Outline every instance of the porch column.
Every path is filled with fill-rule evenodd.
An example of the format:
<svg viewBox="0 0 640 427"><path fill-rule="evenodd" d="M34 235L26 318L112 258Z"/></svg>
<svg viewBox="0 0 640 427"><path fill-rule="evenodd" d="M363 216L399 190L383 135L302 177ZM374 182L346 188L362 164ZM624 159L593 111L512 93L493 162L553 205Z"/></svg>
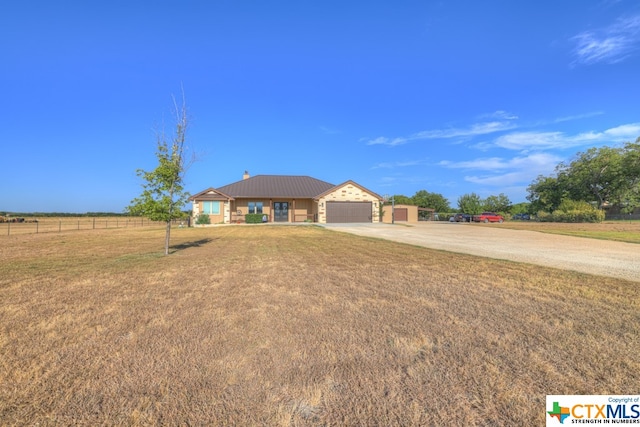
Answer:
<svg viewBox="0 0 640 427"><path fill-rule="evenodd" d="M291 222L296 222L295 219L295 214L296 210L295 205L295 199L293 199L292 202L292 218Z"/></svg>

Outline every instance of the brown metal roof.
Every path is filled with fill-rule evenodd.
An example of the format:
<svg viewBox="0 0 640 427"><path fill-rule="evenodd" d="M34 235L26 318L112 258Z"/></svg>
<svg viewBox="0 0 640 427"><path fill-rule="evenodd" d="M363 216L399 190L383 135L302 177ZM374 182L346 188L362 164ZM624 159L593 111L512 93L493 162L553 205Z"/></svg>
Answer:
<svg viewBox="0 0 640 427"><path fill-rule="evenodd" d="M334 185L308 176L263 175L256 175L256 176L246 179L221 187L217 188L217 190L234 198L245 198L249 197L262 198L313 198L318 195L323 193L334 187Z"/></svg>

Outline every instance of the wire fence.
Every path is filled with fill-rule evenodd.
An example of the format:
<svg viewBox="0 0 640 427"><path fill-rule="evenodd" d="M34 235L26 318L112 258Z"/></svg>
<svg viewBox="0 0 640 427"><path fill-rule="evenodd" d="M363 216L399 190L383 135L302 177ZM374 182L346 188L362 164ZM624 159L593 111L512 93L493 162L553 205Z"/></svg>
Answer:
<svg viewBox="0 0 640 427"><path fill-rule="evenodd" d="M605 220L640 220L640 213L634 213L630 214L606 214L605 216Z"/></svg>
<svg viewBox="0 0 640 427"><path fill-rule="evenodd" d="M166 226L165 222L152 221L146 218L134 217L78 217L50 218L46 217L44 218L13 218L8 221L0 222L0 236L8 236L24 234L33 234L85 230L127 228L150 227ZM171 225L182 226L188 226L187 220L174 220Z"/></svg>

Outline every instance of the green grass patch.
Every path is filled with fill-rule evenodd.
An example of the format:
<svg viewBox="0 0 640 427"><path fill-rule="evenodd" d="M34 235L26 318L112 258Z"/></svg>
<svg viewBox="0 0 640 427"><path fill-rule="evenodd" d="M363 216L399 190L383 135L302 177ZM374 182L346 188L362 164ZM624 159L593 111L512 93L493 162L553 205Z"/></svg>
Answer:
<svg viewBox="0 0 640 427"><path fill-rule="evenodd" d="M570 230L552 230L544 230L544 232L555 234L565 235L577 237L591 238L595 239L615 241L640 244L640 233L625 231L600 231L578 230L574 231Z"/></svg>

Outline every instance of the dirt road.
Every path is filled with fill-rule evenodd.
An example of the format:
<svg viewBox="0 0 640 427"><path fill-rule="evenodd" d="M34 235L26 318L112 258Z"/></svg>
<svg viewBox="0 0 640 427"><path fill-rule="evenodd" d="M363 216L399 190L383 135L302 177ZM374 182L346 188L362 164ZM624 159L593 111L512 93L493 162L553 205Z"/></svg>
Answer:
<svg viewBox="0 0 640 427"><path fill-rule="evenodd" d="M640 282L640 245L635 244L557 235L530 231L506 229L497 224L487 224L473 225L461 223L435 222L426 222L410 226L383 224L327 224L325 228L366 236L381 238L436 249L540 265Z"/></svg>

